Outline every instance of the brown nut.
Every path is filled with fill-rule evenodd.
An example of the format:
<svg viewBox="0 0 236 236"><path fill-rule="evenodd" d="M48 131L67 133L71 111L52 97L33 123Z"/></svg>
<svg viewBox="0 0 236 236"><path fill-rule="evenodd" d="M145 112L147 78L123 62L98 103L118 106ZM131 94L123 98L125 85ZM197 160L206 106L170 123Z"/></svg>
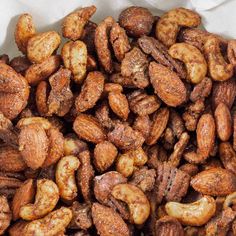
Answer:
<svg viewBox="0 0 236 236"><path fill-rule="evenodd" d="M209 36L204 45L204 52L206 59L207 60L209 69L209 73L212 79L216 81L223 81L227 80L232 77L233 73L233 65L227 63L221 53L220 48L220 44L219 39L216 38L212 36Z"/></svg>
<svg viewBox="0 0 236 236"><path fill-rule="evenodd" d="M154 22L154 18L150 11L148 9L141 7L136 6L132 6L122 11L119 16L119 23L126 31L129 35L130 36L135 37L139 37L143 35L147 35L151 32L152 26Z"/></svg>
<svg viewBox="0 0 236 236"><path fill-rule="evenodd" d="M16 56L18 57L14 57L10 62L10 65L16 72L21 74L24 75L25 75L25 71L31 66L31 63L26 56Z"/></svg>
<svg viewBox="0 0 236 236"><path fill-rule="evenodd" d="M74 42L71 41L64 44L61 53L64 64L67 69L71 70L71 71L73 75L73 80L77 83L81 84L86 74L87 56L87 49L85 44L81 41L78 40Z"/></svg>
<svg viewBox="0 0 236 236"><path fill-rule="evenodd" d="M3 235L4 235L5 230L7 229L10 224L12 216L10 208L7 200L4 196L0 196L0 215L1 219L0 234Z"/></svg>
<svg viewBox="0 0 236 236"><path fill-rule="evenodd" d="M184 203L170 202L166 203L165 208L166 211L168 215L173 217L180 221L183 225L199 226L203 225L208 222L209 219L215 214L216 208L216 204L214 198L213 198L209 196L203 196L201 199L192 203L188 203L182 204Z"/></svg>
<svg viewBox="0 0 236 236"><path fill-rule="evenodd" d="M108 235L113 236L129 236L129 230L127 225L123 220L120 215L113 210L113 209L102 205L98 203L94 203L92 206L92 218L99 235L104 236Z"/></svg>
<svg viewBox="0 0 236 236"><path fill-rule="evenodd" d="M197 191L203 194L205 194L213 196L224 196L236 191L236 176L228 170L220 168L213 168L206 170L199 173L194 177L192 178L191 182L191 186Z"/></svg>
<svg viewBox="0 0 236 236"><path fill-rule="evenodd" d="M19 214L22 219L27 220L34 220L39 219L45 216L53 210L57 203L59 199L59 191L57 186L53 181L45 179L42 179L37 181L37 191L35 197L35 201L33 204L29 203L25 205L21 206Z"/></svg>
<svg viewBox="0 0 236 236"><path fill-rule="evenodd" d="M66 156L62 158L61 158L57 165L56 170L56 182L59 189L59 193L61 198L66 201L69 201L74 200L77 195L77 189L75 177L75 171L79 168L80 164L80 162L78 158L74 156Z"/></svg>
<svg viewBox="0 0 236 236"><path fill-rule="evenodd" d="M23 53L26 54L27 50L27 46L29 39L33 37L34 36L36 32L32 17L30 14L22 14L18 19L15 30L15 41L17 45L19 50Z"/></svg>
<svg viewBox="0 0 236 236"><path fill-rule="evenodd" d="M32 63L40 63L44 61L46 59L50 57L53 53L59 46L61 42L61 40L60 36L57 32L53 31L50 31L46 32L37 34L29 39L27 46L27 55L29 59Z"/></svg>
<svg viewBox="0 0 236 236"><path fill-rule="evenodd" d="M154 63L156 62L151 62L149 66L149 70L150 80L155 92L167 105L175 107L180 105L187 100L187 90L184 84L180 79L177 74L166 67L160 64Z"/></svg>
<svg viewBox="0 0 236 236"><path fill-rule="evenodd" d="M46 116L48 113L48 108L47 101L49 90L49 86L47 82L45 81L41 81L38 85L35 94L36 98L35 98L37 109L40 115L42 116Z"/></svg>
<svg viewBox="0 0 236 236"><path fill-rule="evenodd" d="M27 224L27 222L23 221L18 221L12 225L9 229L8 232L9 230L9 235L12 236L19 236L17 235L22 234L24 229Z"/></svg>
<svg viewBox="0 0 236 236"><path fill-rule="evenodd" d="M156 37L164 44L168 47L172 45L176 42L176 38L180 28L180 26L189 27L195 27L199 26L201 22L201 18L200 17L197 13L185 8L177 8L172 10L171 10L163 15L158 22L156 26Z"/></svg>
<svg viewBox="0 0 236 236"><path fill-rule="evenodd" d="M95 37L94 41L96 49L96 50L100 64L101 64L107 73L111 73L113 70L113 65L111 52L109 48L109 43L108 34L110 31L112 26L115 22L115 20L110 16L108 17L106 17L97 27L95 31Z"/></svg>
<svg viewBox="0 0 236 236"><path fill-rule="evenodd" d="M30 85L35 85L39 83L41 81L46 79L47 78L57 70L60 65L61 61L61 57L58 55L53 55L48 58L44 60L40 63L31 65L26 71L25 76L26 79Z"/></svg>
<svg viewBox="0 0 236 236"><path fill-rule="evenodd" d="M234 67L235 69L236 65L236 40L230 40L228 44L227 51L227 55L230 62Z"/></svg>
<svg viewBox="0 0 236 236"><path fill-rule="evenodd" d="M72 212L69 208L63 207L60 208L50 213L43 218L41 219L32 221L28 223L25 227L23 231L23 235L31 236L38 235L51 236L58 235L58 233L63 232L72 219Z"/></svg>
<svg viewBox="0 0 236 236"><path fill-rule="evenodd" d="M29 125L39 125L45 130L50 130L48 129L52 128L52 124L50 123L48 119L41 117L30 117L26 118L21 118L18 122L16 126L19 129L21 129Z"/></svg>
<svg viewBox="0 0 236 236"><path fill-rule="evenodd" d="M137 116L135 120L133 125L133 129L139 131L145 139L146 141L149 136L151 127L151 121L148 115L144 116Z"/></svg>
<svg viewBox="0 0 236 236"><path fill-rule="evenodd" d="M207 71L207 64L204 57L200 51L195 47L186 43L176 43L169 48L169 54L174 58L184 62L187 70L187 80L191 82L192 83L196 84L202 81L206 75Z"/></svg>
<svg viewBox="0 0 236 236"><path fill-rule="evenodd" d="M77 111L79 112L83 112L89 109L94 107L96 103L99 99L101 97L104 87L105 78L103 74L102 73L98 71L93 71L95 72L90 72L86 78L82 86L81 91L77 98L75 100L75 106Z"/></svg>
<svg viewBox="0 0 236 236"><path fill-rule="evenodd" d="M135 224L142 224L146 221L149 216L150 212L150 205L148 200L145 194L137 187L133 185L129 184L118 184L113 188L112 192L112 196L119 200L124 201L128 205L130 213L130 217L132 218L129 220Z"/></svg>
<svg viewBox="0 0 236 236"><path fill-rule="evenodd" d="M81 38L85 25L88 21L91 16L96 12L96 8L93 4L92 6L82 8L71 13L65 17L62 23L62 31L63 37L68 38L74 41L80 38Z"/></svg>
<svg viewBox="0 0 236 236"><path fill-rule="evenodd" d="M38 124L31 124L22 128L20 133L19 136L19 149L23 158L27 165L29 167L35 170L42 166L47 156L49 143L48 138L44 129Z"/></svg>
<svg viewBox="0 0 236 236"><path fill-rule="evenodd" d="M94 163L96 167L96 168L99 172L103 172L109 168L113 163L118 153L117 148L111 143L107 141L105 141L96 145L94 151Z"/></svg>
<svg viewBox="0 0 236 236"><path fill-rule="evenodd" d="M3 63L8 65L9 63L9 56L7 54L3 54L1 55L0 56L0 62L4 62Z"/></svg>

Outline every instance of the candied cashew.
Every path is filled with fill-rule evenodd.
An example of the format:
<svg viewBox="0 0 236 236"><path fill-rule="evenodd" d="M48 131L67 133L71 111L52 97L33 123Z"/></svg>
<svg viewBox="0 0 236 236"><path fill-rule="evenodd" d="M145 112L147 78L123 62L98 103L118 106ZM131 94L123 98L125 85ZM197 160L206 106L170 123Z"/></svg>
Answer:
<svg viewBox="0 0 236 236"><path fill-rule="evenodd" d="M203 55L197 48L193 46L186 43L176 43L169 48L169 54L174 58L180 60L184 62L187 70L187 79L192 83L196 84L202 81L206 75L207 71L207 64Z"/></svg>
<svg viewBox="0 0 236 236"><path fill-rule="evenodd" d="M233 65L226 62L222 54L221 55L220 45L220 41L216 37L210 36L209 36L206 41L204 45L204 52L208 65L209 73L212 79L216 81L224 81L230 79L233 75Z"/></svg>
<svg viewBox="0 0 236 236"><path fill-rule="evenodd" d="M74 199L77 195L77 189L75 177L75 171L79 168L80 164L80 162L78 158L74 156L66 156L62 158L61 158L57 165L56 172L56 182L58 186L60 195L61 198L66 201L70 201Z"/></svg>
<svg viewBox="0 0 236 236"><path fill-rule="evenodd" d="M22 14L18 19L15 30L15 41L17 45L19 50L23 53L26 54L27 50L27 45L30 38L35 35L36 31L35 26L34 27L32 16L29 14Z"/></svg>
<svg viewBox="0 0 236 236"><path fill-rule="evenodd" d="M91 6L82 8L71 13L64 18L62 25L62 31L63 37L68 38L74 41L80 38L81 38L84 28L89 19L96 11L96 7L93 5Z"/></svg>
<svg viewBox="0 0 236 236"><path fill-rule="evenodd" d="M73 75L73 79L76 83L81 84L86 74L87 58L87 49L85 44L81 41L78 40L74 42L70 41L64 44L62 50L61 49L61 54L65 67L71 71Z"/></svg>
<svg viewBox="0 0 236 236"><path fill-rule="evenodd" d="M111 194L117 199L123 201L128 205L130 213L130 221L134 223L135 224L142 224L146 221L149 216L150 212L150 204L145 194L137 187L133 185L129 184L117 184L112 190Z"/></svg>
<svg viewBox="0 0 236 236"><path fill-rule="evenodd" d="M59 191L57 186L53 181L46 179L42 179L37 181L37 190L34 204L29 204L31 203L22 206L19 213L20 217L25 220L34 220L39 219L45 216L52 211L55 207L59 199Z"/></svg>
<svg viewBox="0 0 236 236"><path fill-rule="evenodd" d="M59 234L57 233L63 232L69 224L72 218L72 212L69 208L63 207L61 207L61 208L50 213L43 218L29 222L25 227L22 235L31 236L39 235L48 236L54 236Z"/></svg>
<svg viewBox="0 0 236 236"><path fill-rule="evenodd" d="M216 204L215 199L209 196L204 196L200 199L192 203L185 203L170 202L166 203L165 208L166 211L168 215L173 217L179 220L182 224L187 225L195 226L199 226L203 225L208 222L211 217L215 214L216 208Z"/></svg>
<svg viewBox="0 0 236 236"><path fill-rule="evenodd" d="M157 23L156 28L156 37L164 44L169 47L175 43L177 35L181 26L188 27L195 27L199 26L201 22L201 18L200 17L196 12L183 8L177 8L172 10L171 10L163 15Z"/></svg>

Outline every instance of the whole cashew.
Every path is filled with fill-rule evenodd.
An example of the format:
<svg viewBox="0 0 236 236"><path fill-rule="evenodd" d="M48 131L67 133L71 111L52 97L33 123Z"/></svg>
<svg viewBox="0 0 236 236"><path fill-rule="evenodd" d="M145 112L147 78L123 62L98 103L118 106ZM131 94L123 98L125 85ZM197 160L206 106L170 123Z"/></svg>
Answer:
<svg viewBox="0 0 236 236"><path fill-rule="evenodd" d="M130 213L131 221L132 222L136 224L142 224L146 221L149 216L150 212L150 204L145 194L137 187L133 185L129 184L118 184L112 189L112 193L111 194L117 199L126 202L129 208Z"/></svg>
<svg viewBox="0 0 236 236"><path fill-rule="evenodd" d="M236 192L234 192L226 196L225 200L223 204L223 209L226 209L232 205L236 204Z"/></svg>
<svg viewBox="0 0 236 236"><path fill-rule="evenodd" d="M61 208L50 213L48 215L41 219L32 221L26 225L26 226L23 231L22 235L27 236L36 236L34 235L41 236L54 236L59 234L57 233L63 232L72 219L72 212L69 208L63 207L61 207Z"/></svg>
<svg viewBox="0 0 236 236"><path fill-rule="evenodd" d="M218 81L223 81L227 80L233 76L233 65L227 63L221 53L220 46L220 40L213 36L209 36L204 45L204 53L208 62L209 72L212 79Z"/></svg>
<svg viewBox="0 0 236 236"><path fill-rule="evenodd" d="M165 208L166 211L168 215L177 218L182 224L187 225L196 226L200 226L208 222L209 219L215 214L216 208L216 204L215 199L209 196L204 196L200 199L192 203L186 203L186 204L175 202L170 202L166 203Z"/></svg>
<svg viewBox="0 0 236 236"><path fill-rule="evenodd" d="M195 83L199 83L206 76L207 70L207 64L204 57L198 48L186 43L177 43L173 45L172 45L169 50L169 54L174 58L180 60L184 62L187 70L187 78L190 82Z"/></svg>
<svg viewBox="0 0 236 236"><path fill-rule="evenodd" d="M66 156L64 157L58 162L56 170L56 182L58 186L59 190L60 196L63 200L68 201L73 200L77 195L77 188L75 178L75 174L74 172L79 168L80 164L80 162L78 158L74 156L70 155L71 156Z"/></svg>
<svg viewBox="0 0 236 236"><path fill-rule="evenodd" d="M35 220L41 218L49 213L53 210L57 203L59 199L59 191L57 186L53 181L46 179L42 179L37 181L37 191L34 204L29 204L25 205L20 208L20 212L19 214L22 219L27 220Z"/></svg>
<svg viewBox="0 0 236 236"><path fill-rule="evenodd" d="M196 13L190 10L183 8L176 8L166 13L161 17L156 26L156 37L164 44L169 47L170 46L176 42L176 38L179 31L180 26L191 27L196 27L201 24L201 19L199 15Z"/></svg>

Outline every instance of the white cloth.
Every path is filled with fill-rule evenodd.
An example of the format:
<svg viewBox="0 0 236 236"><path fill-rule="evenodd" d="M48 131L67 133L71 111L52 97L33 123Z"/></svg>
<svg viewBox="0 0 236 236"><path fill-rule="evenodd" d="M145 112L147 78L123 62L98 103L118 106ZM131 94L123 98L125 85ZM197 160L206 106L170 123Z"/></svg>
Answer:
<svg viewBox="0 0 236 236"><path fill-rule="evenodd" d="M197 10L203 18L203 25L208 31L224 35L232 38L236 38L236 0L158 0L79 0L1 0L0 15L1 15L0 34L0 54L5 52L11 56L20 54L18 51L14 42L14 31L16 22L18 15L27 12L32 14L37 30L42 31L53 29L60 32L60 27L61 19L70 12L80 7L93 4L97 6L98 10L92 20L98 21L102 20L105 16L111 15L117 18L121 10L132 5L138 5L148 7L151 9L154 14L159 14L174 7L182 6Z"/></svg>

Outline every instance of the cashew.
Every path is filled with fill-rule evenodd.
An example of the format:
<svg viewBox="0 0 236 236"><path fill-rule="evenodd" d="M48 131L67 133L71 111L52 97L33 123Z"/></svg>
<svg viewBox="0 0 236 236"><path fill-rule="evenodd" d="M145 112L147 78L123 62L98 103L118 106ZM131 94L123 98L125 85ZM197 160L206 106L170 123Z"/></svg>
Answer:
<svg viewBox="0 0 236 236"><path fill-rule="evenodd" d="M187 70L187 78L190 82L195 83L199 83L206 76L207 70L207 64L204 57L200 51L200 50L193 46L189 44L185 43L177 43L173 45L172 45L169 50L169 54L174 58L180 60L184 62Z"/></svg>
<svg viewBox="0 0 236 236"><path fill-rule="evenodd" d="M78 158L74 156L70 155L71 156L66 156L64 157L58 162L56 170L56 182L58 186L60 195L63 200L69 201L74 199L77 195L77 189L74 172L77 170L80 165L80 162Z"/></svg>
<svg viewBox="0 0 236 236"><path fill-rule="evenodd" d="M26 118L23 118L19 120L17 124L17 128L21 129L22 128L27 125L33 124L37 124L41 125L43 129L47 130L51 128L52 126L50 122L45 118L41 117L30 117Z"/></svg>
<svg viewBox="0 0 236 236"><path fill-rule="evenodd" d="M186 204L175 202L170 202L166 203L165 208L166 211L168 215L177 218L182 224L187 225L196 226L200 226L208 222L209 219L215 214L216 208L216 204L215 199L209 196L203 196L201 199L192 203L186 203Z"/></svg>
<svg viewBox="0 0 236 236"><path fill-rule="evenodd" d="M136 167L140 167L144 165L147 161L148 157L147 156L141 147L138 148L130 151L123 154L119 156L116 165L116 170L124 176L127 177L131 176Z"/></svg>
<svg viewBox="0 0 236 236"><path fill-rule="evenodd" d="M61 208L52 212L43 218L38 220L35 220L27 224L24 230L22 235L29 236L53 236L57 235L63 231L64 231L67 226L70 222L72 218L72 212L69 208L63 207L61 207Z"/></svg>
<svg viewBox="0 0 236 236"><path fill-rule="evenodd" d="M209 36L204 45L204 52L208 63L209 71L210 75L213 80L219 81L223 81L227 80L232 77L233 73L233 65L227 63L221 53L220 46L220 40L213 36Z"/></svg>
<svg viewBox="0 0 236 236"><path fill-rule="evenodd" d="M45 179L42 179L37 181L37 191L34 204L29 204L25 205L20 208L20 212L19 214L22 219L27 220L35 220L43 217L52 211L56 205L59 199L59 191L57 186L53 181Z"/></svg>
<svg viewBox="0 0 236 236"><path fill-rule="evenodd" d="M223 209L226 209L232 205L236 204L236 192L234 192L226 196L225 200L223 204Z"/></svg>
<svg viewBox="0 0 236 236"><path fill-rule="evenodd" d="M201 24L201 19L199 15L196 13L190 10L182 8L176 8L166 13L161 17L156 26L156 37L164 44L168 47L172 45L176 42L176 38L179 31L180 26L191 27L196 27Z"/></svg>
<svg viewBox="0 0 236 236"><path fill-rule="evenodd" d="M136 224L142 224L146 221L149 216L150 212L150 204L145 194L137 187L133 185L129 184L117 184L113 189L111 194L117 199L126 202L128 206L130 212L131 222L135 223Z"/></svg>

